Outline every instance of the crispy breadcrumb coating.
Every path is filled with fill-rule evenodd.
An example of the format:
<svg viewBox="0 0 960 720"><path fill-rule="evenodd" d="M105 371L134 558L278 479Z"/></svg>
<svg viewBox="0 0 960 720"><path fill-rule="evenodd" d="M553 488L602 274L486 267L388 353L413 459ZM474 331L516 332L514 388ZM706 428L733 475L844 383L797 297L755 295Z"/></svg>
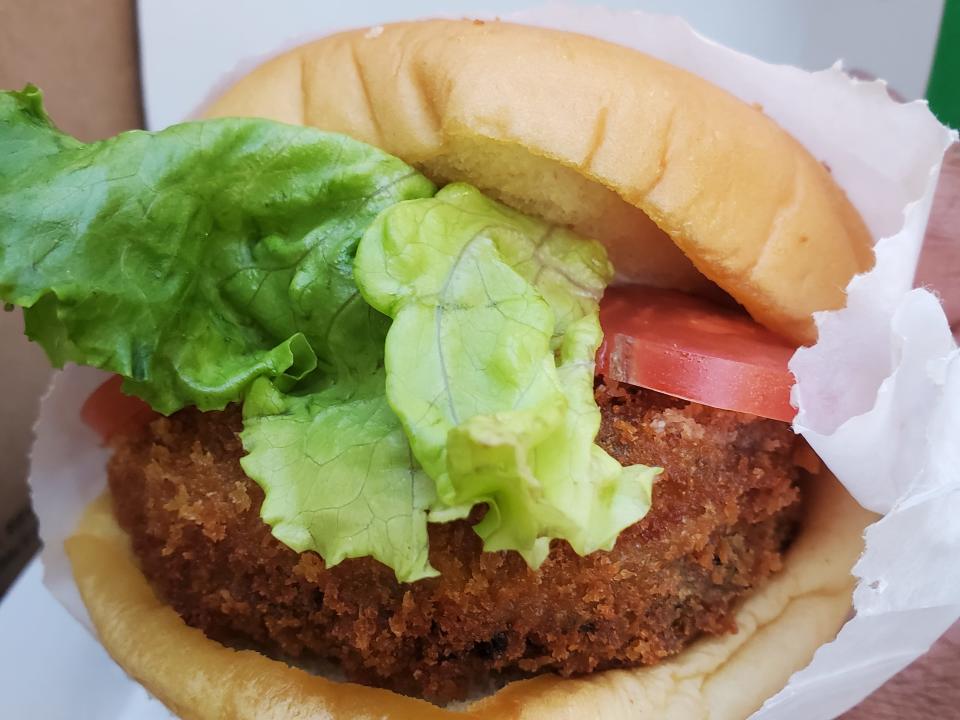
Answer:
<svg viewBox="0 0 960 720"><path fill-rule="evenodd" d="M614 550L578 557L565 542L554 541L549 559L535 572L514 552L481 553L481 543L467 521L430 525L430 560L441 576L400 585L390 569L369 558L348 560L329 570L314 552L298 554L276 541L258 515L263 493L241 470L240 417L236 408L216 414L185 410L116 440L108 475L117 517L132 538L134 551L153 586L188 622L219 641L254 645L268 652L294 658L335 659L350 679L440 701L456 699L499 676L551 671L567 675L614 667L653 663L675 653L700 634L733 632L732 610L739 599L781 566L781 553L793 533L799 506L797 451L800 443L786 424L709 408L644 390L597 383L596 396L604 418L597 442L624 464L642 463L666 468L655 484L653 508L643 520L622 533Z"/></svg>

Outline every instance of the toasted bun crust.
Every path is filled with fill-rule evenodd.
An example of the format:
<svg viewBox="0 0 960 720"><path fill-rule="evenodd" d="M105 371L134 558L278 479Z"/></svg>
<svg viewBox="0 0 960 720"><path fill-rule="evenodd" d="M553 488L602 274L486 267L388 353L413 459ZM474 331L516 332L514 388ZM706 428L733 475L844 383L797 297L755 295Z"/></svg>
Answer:
<svg viewBox="0 0 960 720"><path fill-rule="evenodd" d="M208 109L207 116L259 116L346 133L397 155L439 181L466 180L516 208L604 241L621 276L651 284L701 292L720 286L762 323L799 343L810 343L817 336L810 313L844 306L848 280L872 266L871 240L861 218L821 163L763 113L696 76L635 51L585 36L497 22L429 21L342 33L299 47L263 65L232 88Z"/></svg>
<svg viewBox="0 0 960 720"><path fill-rule="evenodd" d="M578 680L547 676L511 683L498 693L470 705L465 713L441 709L425 702L386 691L317 677L252 651L229 649L187 626L172 609L156 597L138 567L126 534L117 526L106 494L89 506L74 535L65 542L76 582L99 636L109 653L128 673L184 720L329 718L333 720L372 718L548 718L569 719L651 718L732 720L745 718L809 661L818 646L832 639L848 613L852 583L850 568L862 549L862 530L873 517L859 507L831 476L812 479L805 493L806 511L802 533L786 555L784 570L750 597L737 613L738 634L701 640L675 658L657 666L597 673Z"/></svg>

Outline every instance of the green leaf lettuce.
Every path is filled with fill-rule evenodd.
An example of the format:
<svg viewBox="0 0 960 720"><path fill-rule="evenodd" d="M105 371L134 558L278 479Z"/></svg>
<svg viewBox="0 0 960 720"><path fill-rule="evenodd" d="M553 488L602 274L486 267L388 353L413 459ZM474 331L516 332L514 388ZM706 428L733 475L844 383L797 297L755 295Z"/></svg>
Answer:
<svg viewBox="0 0 960 720"><path fill-rule="evenodd" d="M413 461L401 425L384 400L383 347L388 321L360 299L353 278L353 257L359 237L380 210L400 200L432 195L433 185L398 159L346 137L260 120L220 120L183 124L157 133L131 132L100 143L83 144L58 131L44 114L38 90L0 95L0 298L24 307L27 330L57 365L70 361L96 366L127 377L125 388L166 414L189 404L208 410L243 401L245 469L267 494L262 514L280 540L299 550L317 549L331 565L345 557L372 555L394 568L401 579L412 580L434 573L427 562L426 506L432 501L433 486Z"/></svg>
<svg viewBox="0 0 960 720"><path fill-rule="evenodd" d="M593 397L594 357L602 337L598 316L598 301L613 272L601 245L507 209L466 185L455 183L431 198L400 203L382 212L362 239L354 266L358 284L367 302L394 319L386 340L387 399L405 427L415 456L437 486L431 518L437 520L465 517L474 505L485 502L489 509L477 528L488 550L515 549L536 566L545 556L549 538L565 538L580 555L612 546L619 531L640 519L649 508L654 470L640 466L624 468L594 443L601 416Z"/></svg>
<svg viewBox="0 0 960 720"><path fill-rule="evenodd" d="M244 469L266 492L261 514L277 538L297 551L316 550L330 566L350 557L373 556L407 582L437 574L429 564L427 522L464 518L477 503L489 506L477 529L489 550L516 549L535 566L545 557L550 537L567 539L580 554L612 546L619 531L641 518L649 506L653 469L621 466L594 443L601 416L593 398L593 358L601 337L597 304L612 271L601 246L502 207L466 185L449 186L436 195L432 183L398 159L344 136L262 120L230 119L186 123L158 132L129 132L101 142L85 144L59 131L44 113L40 92L33 87L0 95L0 301L24 308L27 335L41 344L55 365L78 362L123 375L126 389L166 414L192 404L206 411L242 402Z"/></svg>
<svg viewBox="0 0 960 720"><path fill-rule="evenodd" d="M72 361L116 372L128 379L124 387L166 414L187 405L214 410L240 399L252 379L265 375L288 387L320 365L329 367L338 361L326 348L330 322L355 289L349 278L355 243L377 212L399 200L433 194L430 183L398 159L343 136L261 120L232 119L187 123L154 133L130 132L102 142L83 144L57 130L43 112L38 90L0 94L0 298L24 308L27 335L42 345L56 366Z"/></svg>

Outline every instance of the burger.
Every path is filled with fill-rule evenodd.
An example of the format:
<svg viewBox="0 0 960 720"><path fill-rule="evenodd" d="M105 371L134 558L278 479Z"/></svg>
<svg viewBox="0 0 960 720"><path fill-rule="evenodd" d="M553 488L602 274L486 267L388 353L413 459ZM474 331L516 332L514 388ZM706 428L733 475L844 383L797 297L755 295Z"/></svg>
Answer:
<svg viewBox="0 0 960 720"><path fill-rule="evenodd" d="M816 341L812 312L843 307L848 280L872 266L871 238L857 212L824 166L767 116L696 76L634 51L584 36L499 22L427 21L338 34L304 45L257 68L215 101L204 120L85 145L55 129L34 87L0 96L0 298L24 309L26 331L58 366L75 361L117 374L88 399L82 414L112 448L107 493L89 507L65 547L81 594L101 642L125 671L183 718L465 717L746 717L835 634L850 610L851 575L867 517L791 428L789 357L797 346Z"/></svg>

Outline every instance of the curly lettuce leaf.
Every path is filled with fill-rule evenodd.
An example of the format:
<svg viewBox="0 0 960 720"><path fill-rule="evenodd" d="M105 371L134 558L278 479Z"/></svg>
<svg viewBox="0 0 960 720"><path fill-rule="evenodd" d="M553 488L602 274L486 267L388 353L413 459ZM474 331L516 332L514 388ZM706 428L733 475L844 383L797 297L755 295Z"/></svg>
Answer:
<svg viewBox="0 0 960 720"><path fill-rule="evenodd" d="M536 566L545 555L550 537L563 537L581 553L612 545L618 531L638 519L649 504L651 469L621 467L593 443L600 417L592 396L593 356L600 338L596 303L611 273L601 247L493 204L470 187L451 186L432 204L433 185L399 160L346 137L266 121L237 119L187 123L157 133L131 132L100 143L84 144L56 130L43 110L39 90L30 89L0 95L0 300L24 307L28 335L43 346L56 366L71 360L124 375L126 388L166 414L189 404L208 410L243 402L244 469L266 492L261 514L281 541L298 550L316 550L331 566L348 557L373 556L407 582L436 574L429 562L427 522L463 517L479 502L490 506L478 528L487 549L518 549ZM354 263L360 238L384 209L365 244L367 262ZM354 275L363 281L376 310L361 297Z"/></svg>
<svg viewBox="0 0 960 720"><path fill-rule="evenodd" d="M240 462L248 476L256 480L266 494L260 514L278 540L297 551L316 550L330 567L347 558L372 556L393 569L399 581L411 582L437 574L428 561L427 511L435 497L434 485L415 460L400 421L388 405L385 394L384 343L390 321L363 301L352 279L352 262L326 286L327 293L348 299L339 304L326 335L326 349L336 364L328 373L315 373L286 394L267 378L257 378L244 400L242 441L247 455Z"/></svg>
<svg viewBox="0 0 960 720"><path fill-rule="evenodd" d="M339 383L320 391L297 394L282 394L266 377L256 380L243 406L244 428L241 437L248 454L240 461L244 469L266 492L260 515L271 527L275 538L297 551L316 550L330 567L346 558L372 556L392 568L399 580L410 582L438 574L429 564L426 512L434 498L433 484L413 459L404 431L384 396L384 376L382 370L357 384Z"/></svg>
<svg viewBox="0 0 960 720"><path fill-rule="evenodd" d="M432 521L465 517L475 504L486 503L489 510L476 528L488 550L517 549L536 567L546 555L549 538L565 538L580 555L612 546L620 530L640 520L649 508L655 469L638 466L624 468L594 443L601 417L593 397L594 356L602 337L598 316L598 301L613 272L601 245L519 214L489 199L467 185L446 186L433 198L400 203L382 212L364 236L357 253L354 271L362 294L373 307L394 318L386 339L386 396L406 430L414 455L436 484L437 498L431 509Z"/></svg>
<svg viewBox="0 0 960 720"><path fill-rule="evenodd" d="M127 378L124 388L165 414L190 404L213 410L240 399L254 378L265 376L288 388L317 368L329 370L342 360L328 350L330 323L355 291L351 280L353 252L359 237L380 210L402 199L431 196L432 184L398 159L343 136L261 120L233 119L186 123L156 133L129 132L101 142L84 144L57 130L43 111L39 90L29 87L22 92L0 93L0 300L24 308L27 335L43 346L55 366L71 361L112 371Z"/></svg>
<svg viewBox="0 0 960 720"><path fill-rule="evenodd" d="M267 494L261 513L279 539L298 550L315 549L332 565L346 557L373 555L407 581L434 574L427 557L426 509L433 500L433 485L412 459L406 438L384 395L383 350L388 320L360 299L353 277L353 259L360 236L380 210L400 200L433 195L433 185L399 160L346 137L259 120L223 120L184 124L156 133L130 132L100 143L84 144L56 130L43 110L40 92L32 88L0 96L0 298L24 307L28 334L42 345L57 366L71 360L125 375L125 389L167 413L189 404L212 410L235 400L244 402L244 468Z"/></svg>

